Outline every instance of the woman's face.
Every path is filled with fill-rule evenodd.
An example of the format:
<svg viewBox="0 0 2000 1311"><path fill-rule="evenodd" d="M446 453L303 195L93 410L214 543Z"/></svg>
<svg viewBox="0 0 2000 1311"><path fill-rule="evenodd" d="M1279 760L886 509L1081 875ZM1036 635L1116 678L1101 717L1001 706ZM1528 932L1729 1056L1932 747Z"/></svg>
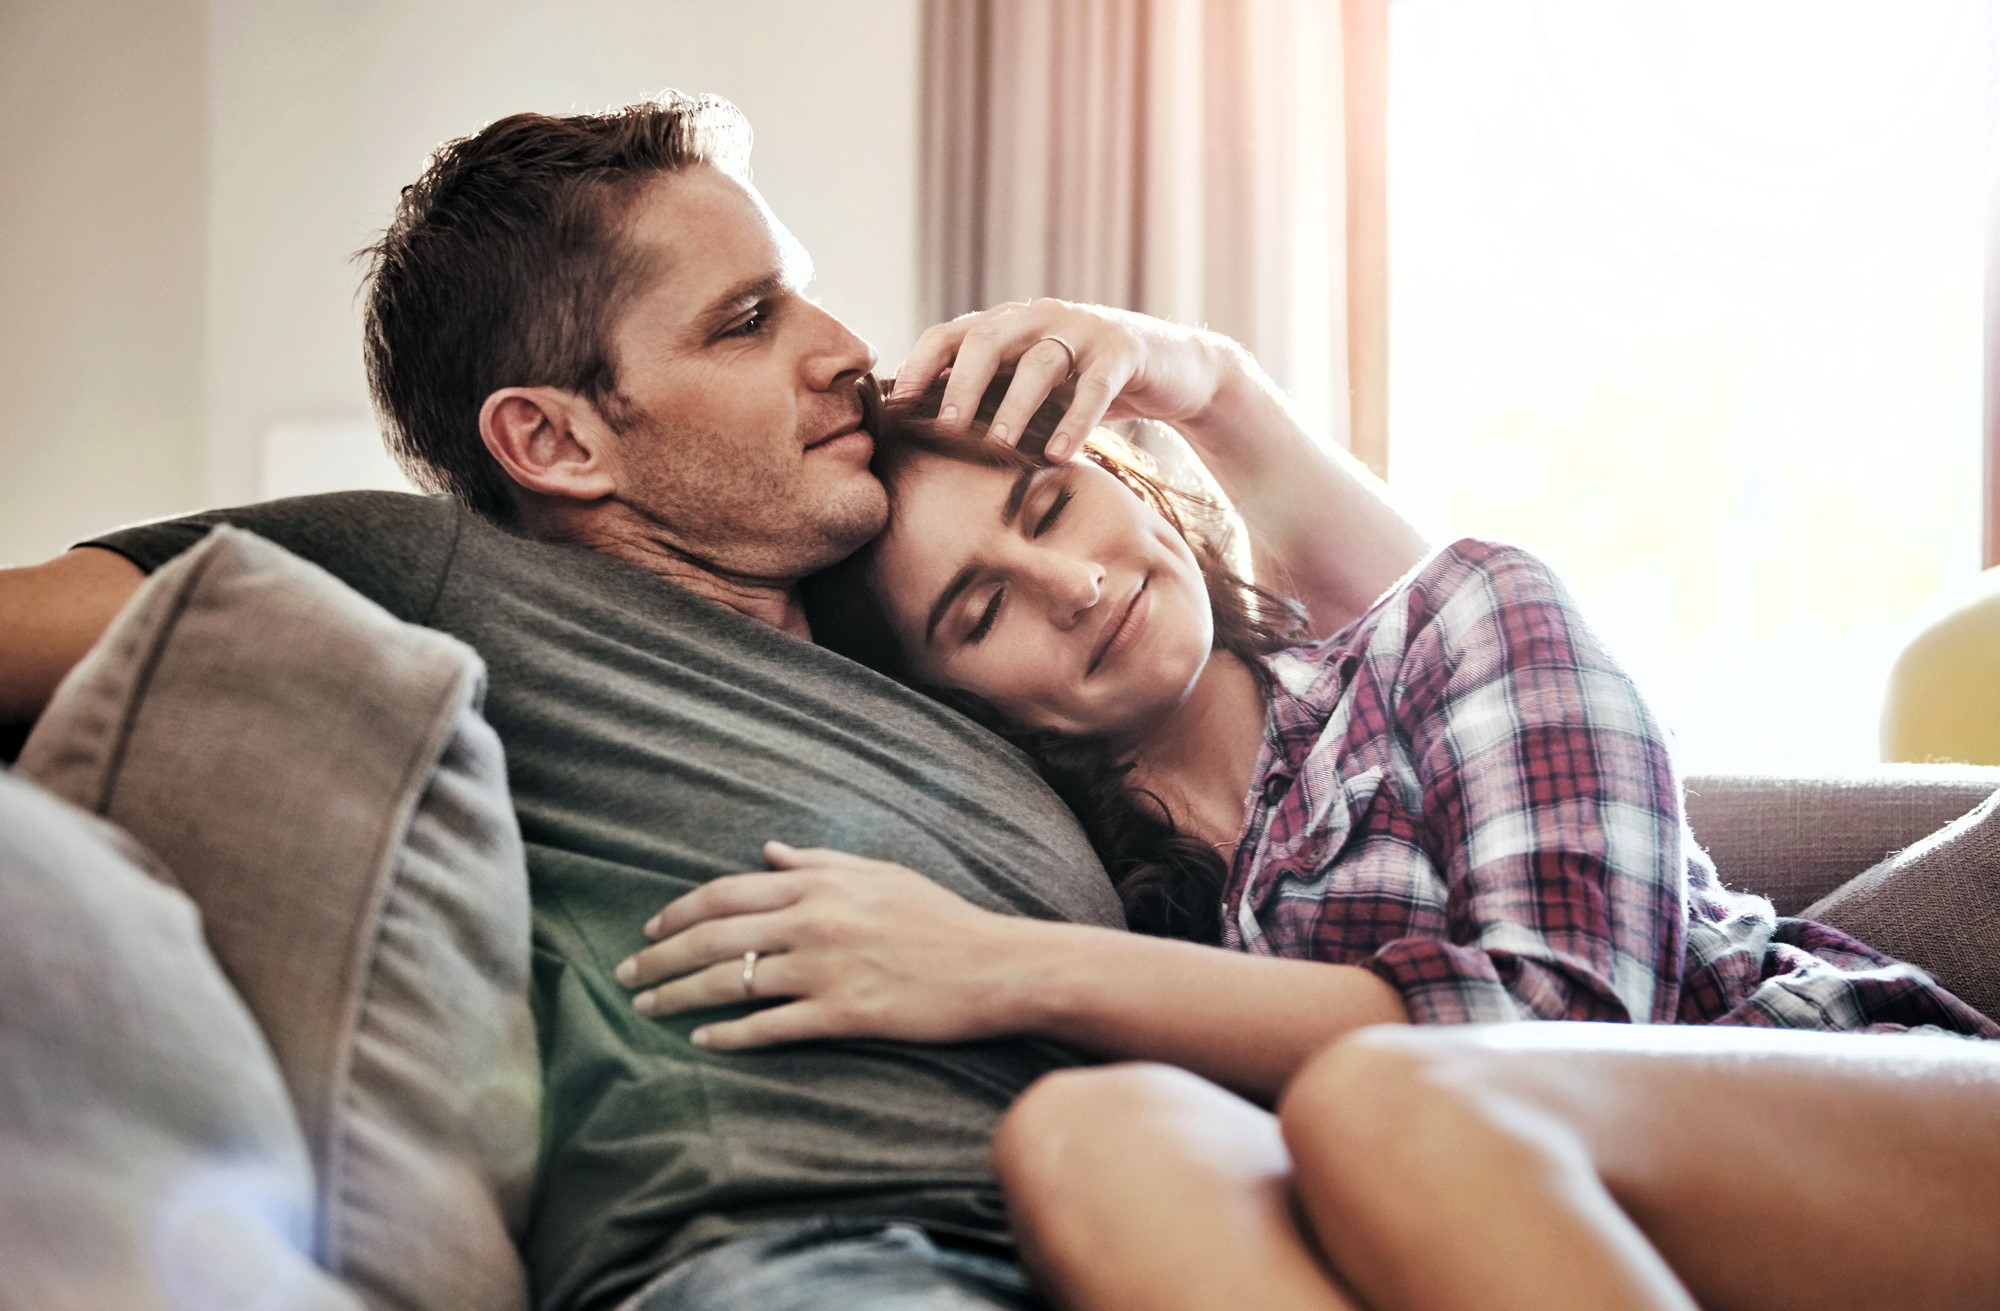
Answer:
<svg viewBox="0 0 2000 1311"><path fill-rule="evenodd" d="M975 693L1016 724L1073 734L1106 733L1122 743L1137 743L1186 697L1212 650L1213 621L1200 568L1181 534L1122 482L1089 459L1025 471L973 464L928 454L917 457L896 479L892 523L874 550L869 576L912 669L922 681Z"/></svg>

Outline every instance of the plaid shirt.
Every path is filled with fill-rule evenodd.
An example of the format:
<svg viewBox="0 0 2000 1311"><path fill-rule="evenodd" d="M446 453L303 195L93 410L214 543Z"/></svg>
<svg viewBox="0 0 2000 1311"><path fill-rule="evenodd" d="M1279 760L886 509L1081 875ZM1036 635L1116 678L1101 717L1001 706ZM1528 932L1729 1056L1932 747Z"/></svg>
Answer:
<svg viewBox="0 0 2000 1311"><path fill-rule="evenodd" d="M1737 1024L1847 1030L1924 1025L1995 1038L2000 1028L1909 964L1899 963L1820 923L1776 917L1767 899L1726 890L1684 824L1679 783L1657 726L1638 692L1579 617L1563 585L1541 560L1512 547L1462 540L1432 557L1357 621L1330 639L1270 656L1262 670L1270 700L1267 736L1224 898L1224 945L1247 952L1364 966L1397 988L1414 1022L1447 1023L1528 1019Z"/></svg>

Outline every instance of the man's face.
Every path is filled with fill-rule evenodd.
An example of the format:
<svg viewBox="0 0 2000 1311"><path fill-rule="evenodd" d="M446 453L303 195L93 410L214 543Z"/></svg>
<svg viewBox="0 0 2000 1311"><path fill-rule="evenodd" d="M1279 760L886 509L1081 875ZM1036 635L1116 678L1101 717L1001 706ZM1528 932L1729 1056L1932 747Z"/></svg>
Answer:
<svg viewBox="0 0 2000 1311"><path fill-rule="evenodd" d="M611 437L618 479L616 498L630 513L622 527L726 577L787 584L850 553L881 530L888 514L885 491L868 469L873 439L859 428L858 381L876 363L873 349L804 294L812 271L805 251L747 184L701 164L659 179L636 203L622 235L650 260L652 284L632 301L611 332L622 405L604 407L618 420Z"/></svg>

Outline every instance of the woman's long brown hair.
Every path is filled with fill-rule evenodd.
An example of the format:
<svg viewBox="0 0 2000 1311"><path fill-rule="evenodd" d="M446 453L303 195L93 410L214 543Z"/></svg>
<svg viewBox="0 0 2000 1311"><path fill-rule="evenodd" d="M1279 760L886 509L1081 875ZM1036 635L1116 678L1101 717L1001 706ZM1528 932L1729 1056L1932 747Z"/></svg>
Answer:
<svg viewBox="0 0 2000 1311"><path fill-rule="evenodd" d="M1204 942L1218 941L1228 864L1212 845L1178 831L1160 797L1129 782L1133 766L1104 737L1067 735L1013 725L977 696L916 679L868 578L873 545L806 582L801 592L815 640L954 707L1019 747L1035 761L1047 782L1077 816L1118 891L1131 929ZM1228 519L1223 506L1160 481L1146 456L1106 430L1092 434L1079 456L1103 467L1165 518L1186 539L1201 569L1214 618L1215 646L1254 665L1256 657L1293 644L1305 637L1305 612L1299 604L1255 585L1237 573L1227 561ZM916 397L885 402L871 382L863 387L865 425L876 439L872 469L888 488L893 508L899 476L923 454L1013 470L1042 466L1041 451L1065 413L1065 405L1051 397L1025 426L1018 448L984 436L1011 378L1002 374L986 392L969 432L946 428L935 419L944 392L942 379Z"/></svg>

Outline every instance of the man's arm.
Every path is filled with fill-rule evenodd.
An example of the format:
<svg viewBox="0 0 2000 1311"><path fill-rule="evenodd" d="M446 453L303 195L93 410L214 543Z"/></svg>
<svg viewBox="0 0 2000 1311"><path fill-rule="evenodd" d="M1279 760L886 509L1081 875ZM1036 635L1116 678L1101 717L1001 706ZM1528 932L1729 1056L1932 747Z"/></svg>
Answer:
<svg viewBox="0 0 2000 1311"><path fill-rule="evenodd" d="M60 681L102 635L109 623L145 579L143 571L114 551L80 546L42 565L0 570L0 729L26 726L38 718Z"/></svg>

